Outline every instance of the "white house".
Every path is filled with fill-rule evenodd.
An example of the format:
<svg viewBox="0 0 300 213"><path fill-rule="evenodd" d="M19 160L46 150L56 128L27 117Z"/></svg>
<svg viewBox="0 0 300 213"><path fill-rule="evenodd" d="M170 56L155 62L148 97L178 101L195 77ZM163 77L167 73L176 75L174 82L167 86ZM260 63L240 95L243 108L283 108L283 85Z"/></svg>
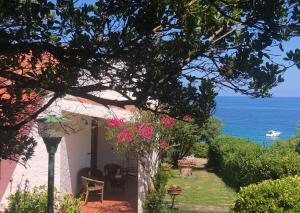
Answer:
<svg viewBox="0 0 300 213"><path fill-rule="evenodd" d="M129 198L134 201L133 208L138 212L143 212L142 203L148 183L141 166L138 165L137 160L132 153L125 153L115 152L113 145L106 141L105 136L105 120L114 117L121 118L125 120L129 119L135 109L131 107L120 108L116 107L107 108L99 104L83 99L70 96L58 100L48 108L44 114L52 114L67 117L70 121L69 125L72 129L71 134L67 135L63 137L56 153L55 162L55 187L63 194L72 194L77 195L81 186L78 177L79 170L86 167L91 167L91 164L96 165L97 169L103 171L104 165L111 163L115 163L125 167L136 168L136 171L132 171L132 181L135 181L130 185L132 193ZM29 187L43 185L47 185L48 160L48 156L45 145L37 130L37 123L32 128L31 133L37 142L33 157L29 160L26 168L23 166L14 162L4 161L0 161L0 210L4 208L7 204L7 199L8 195L15 192L20 184L24 184L25 180L29 180ZM118 95L111 91L100 95L117 99Z"/></svg>

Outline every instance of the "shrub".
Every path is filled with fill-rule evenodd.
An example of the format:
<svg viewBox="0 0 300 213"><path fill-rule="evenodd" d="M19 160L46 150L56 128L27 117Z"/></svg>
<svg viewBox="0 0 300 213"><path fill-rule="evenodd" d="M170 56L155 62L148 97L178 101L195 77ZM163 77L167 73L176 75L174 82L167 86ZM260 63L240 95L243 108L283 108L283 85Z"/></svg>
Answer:
<svg viewBox="0 0 300 213"><path fill-rule="evenodd" d="M209 149L209 166L216 170L221 177L230 185L237 188L268 179L276 179L292 175L300 174L300 155L288 146L278 144L268 148L264 148L257 144L249 141L238 138L227 136L221 136L211 143Z"/></svg>
<svg viewBox="0 0 300 213"><path fill-rule="evenodd" d="M47 188L44 186L35 187L31 190L28 189L27 184L25 184L24 189L18 189L15 194L11 194L8 198L8 207L4 211L4 213L13 213L11 212L20 213L42 213L47 212ZM80 199L74 197L69 195L63 196L64 197L59 196L57 192L55 192L55 204L54 206L55 212L62 213L81 213L80 203Z"/></svg>
<svg viewBox="0 0 300 213"><path fill-rule="evenodd" d="M241 188L241 190L238 194L237 199L232 209L234 212L247 213L253 213L276 212L300 212L300 195L299 191L300 185L300 177L297 176L293 177L288 177L276 180L267 180L262 182L258 184L253 184L246 187Z"/></svg>
<svg viewBox="0 0 300 213"><path fill-rule="evenodd" d="M146 209L147 209L149 213L158 213L162 212L164 206L163 204L166 193L166 191L165 187L167 183L168 179L168 173L167 173L160 167L159 167L157 172L154 177L153 184L153 189L150 190L146 196L146 199L144 205Z"/></svg>
<svg viewBox="0 0 300 213"><path fill-rule="evenodd" d="M163 207L163 202L165 195L165 193L161 190L158 191L152 190L149 192L148 193L146 197L145 206L149 213L160 213L164 206Z"/></svg>
<svg viewBox="0 0 300 213"><path fill-rule="evenodd" d="M61 199L60 201L59 210L58 212L65 213L81 213L82 211L81 212L80 198L76 198L72 195L64 195Z"/></svg>
<svg viewBox="0 0 300 213"><path fill-rule="evenodd" d="M247 141L239 138L227 136L222 136L217 138L217 139L210 143L209 152L209 161L208 166L211 167L218 172L227 183L235 187L237 187L251 183L256 182L255 178L256 178L253 174L257 163L258 157L262 151L262 148L258 145L252 142Z"/></svg>
<svg viewBox="0 0 300 213"><path fill-rule="evenodd" d="M208 150L208 146L206 143L212 140L221 133L222 124L217 118L211 117L203 126L199 126L194 120L189 120L188 122L179 120L175 120L174 124L174 128L169 132L169 137L170 145L174 145L168 149L168 153L165 160L170 163L176 168L178 160L189 155L194 155L197 157L207 157Z"/></svg>
<svg viewBox="0 0 300 213"><path fill-rule="evenodd" d="M191 150L191 154L195 156L195 157L202 158L206 158L208 157L208 153L209 147L208 143L204 142L198 142L194 143L192 148Z"/></svg>
<svg viewBox="0 0 300 213"><path fill-rule="evenodd" d="M171 162L174 167L177 167L177 161L188 155L190 155L192 150L193 145L201 140L201 136L200 134L201 130L197 124L193 121L187 122L179 120L174 121L174 126L169 133L170 146L171 145L175 145L172 147L173 148L168 150L169 158L173 161Z"/></svg>
<svg viewBox="0 0 300 213"><path fill-rule="evenodd" d="M44 186L36 187L31 191L28 190L27 186L26 184L24 190L18 189L15 194L11 194L8 198L8 206L4 211L4 213L18 212L19 213L42 213L46 212L47 208L47 194L46 187Z"/></svg>
<svg viewBox="0 0 300 213"><path fill-rule="evenodd" d="M271 145L271 148L287 150L288 149L297 151L298 148L299 150L300 139L300 135L298 132L298 134L285 140L276 141L276 142Z"/></svg>
<svg viewBox="0 0 300 213"><path fill-rule="evenodd" d="M261 180L270 179L276 179L288 176L293 176L299 174L300 174L300 155L294 151L290 149L279 149L269 148L265 150L265 151L259 158L259 163L257 166L256 171L257 169L257 174L260 178Z"/></svg>

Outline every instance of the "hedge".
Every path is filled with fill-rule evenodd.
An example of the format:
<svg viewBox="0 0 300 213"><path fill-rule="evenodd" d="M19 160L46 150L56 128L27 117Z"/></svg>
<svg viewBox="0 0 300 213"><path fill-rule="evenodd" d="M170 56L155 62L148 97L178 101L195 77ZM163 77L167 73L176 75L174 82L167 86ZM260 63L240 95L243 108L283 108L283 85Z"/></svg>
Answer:
<svg viewBox="0 0 300 213"><path fill-rule="evenodd" d="M234 205L232 209L233 212L246 213L256 213L275 212L279 213L290 212L300 212L300 177L297 176L293 177L288 177L276 180L267 180L262 182L258 184L253 184L246 187L242 187L238 195Z"/></svg>
<svg viewBox="0 0 300 213"><path fill-rule="evenodd" d="M209 144L209 166L211 167L230 185L237 188L268 179L276 179L292 175L300 174L300 155L292 149L287 147L283 149L283 146L274 146L267 148L265 148L255 143L239 138L228 136L221 136Z"/></svg>
<svg viewBox="0 0 300 213"><path fill-rule="evenodd" d="M193 145L192 150L191 148L190 154L193 155L198 158L207 158L208 156L208 154L209 146L207 142L195 142Z"/></svg>

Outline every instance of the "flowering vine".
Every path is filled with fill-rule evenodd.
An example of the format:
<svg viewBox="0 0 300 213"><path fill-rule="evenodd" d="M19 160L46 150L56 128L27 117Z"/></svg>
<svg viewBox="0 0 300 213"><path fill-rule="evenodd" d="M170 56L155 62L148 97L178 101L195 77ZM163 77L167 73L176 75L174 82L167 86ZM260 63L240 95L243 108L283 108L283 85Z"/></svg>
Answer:
<svg viewBox="0 0 300 213"><path fill-rule="evenodd" d="M169 116L167 116L162 118L161 119L162 123L164 124L165 128L172 128L173 126L174 120L175 119Z"/></svg>
<svg viewBox="0 0 300 213"><path fill-rule="evenodd" d="M154 116L146 116L141 116L136 117L131 121L125 122L121 119L116 118L108 119L107 122L108 138L112 141L114 141L114 144L123 148L126 147L132 151L139 152L146 151L150 152L156 149L164 150L169 146L167 142L168 131L173 128L174 118L167 116L163 117L160 119L153 119Z"/></svg>
<svg viewBox="0 0 300 213"><path fill-rule="evenodd" d="M117 141L122 143L131 142L132 142L133 138L133 134L131 130L132 129L125 129L123 130L119 133L117 135Z"/></svg>
<svg viewBox="0 0 300 213"><path fill-rule="evenodd" d="M191 116L189 115L185 115L184 117L183 115L183 120L187 122L191 122L193 120Z"/></svg>
<svg viewBox="0 0 300 213"><path fill-rule="evenodd" d="M169 116L165 116L161 117L151 114L147 113L140 113L133 116L131 120L125 123L122 119L114 118L107 120L107 137L114 145L116 149L115 150L134 152L137 156L139 161L142 166L145 173L146 173L146 177L152 178L155 173L157 167L163 155L171 146L171 141L174 136L174 129L175 119ZM185 118L187 121L191 118L186 116Z"/></svg>
<svg viewBox="0 0 300 213"><path fill-rule="evenodd" d="M146 140L150 139L153 135L153 129L150 127L143 127L139 129L138 132L139 136L144 140Z"/></svg>
<svg viewBox="0 0 300 213"><path fill-rule="evenodd" d="M108 119L107 124L109 127L122 127L124 123L123 120L123 119L114 118L112 119Z"/></svg>

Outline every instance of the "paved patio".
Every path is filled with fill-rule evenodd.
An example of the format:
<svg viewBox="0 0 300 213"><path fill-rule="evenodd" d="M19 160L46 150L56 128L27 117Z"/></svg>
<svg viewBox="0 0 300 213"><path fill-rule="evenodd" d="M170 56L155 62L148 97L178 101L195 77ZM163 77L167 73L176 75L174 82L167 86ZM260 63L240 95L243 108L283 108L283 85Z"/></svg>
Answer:
<svg viewBox="0 0 300 213"><path fill-rule="evenodd" d="M125 188L124 190L119 188L110 188L109 183L105 189L104 194L104 200L101 204L100 200L100 196L94 195L91 196L86 204L82 206L83 212L84 213L136 213L137 211L137 177L133 177L131 176L126 184Z"/></svg>

